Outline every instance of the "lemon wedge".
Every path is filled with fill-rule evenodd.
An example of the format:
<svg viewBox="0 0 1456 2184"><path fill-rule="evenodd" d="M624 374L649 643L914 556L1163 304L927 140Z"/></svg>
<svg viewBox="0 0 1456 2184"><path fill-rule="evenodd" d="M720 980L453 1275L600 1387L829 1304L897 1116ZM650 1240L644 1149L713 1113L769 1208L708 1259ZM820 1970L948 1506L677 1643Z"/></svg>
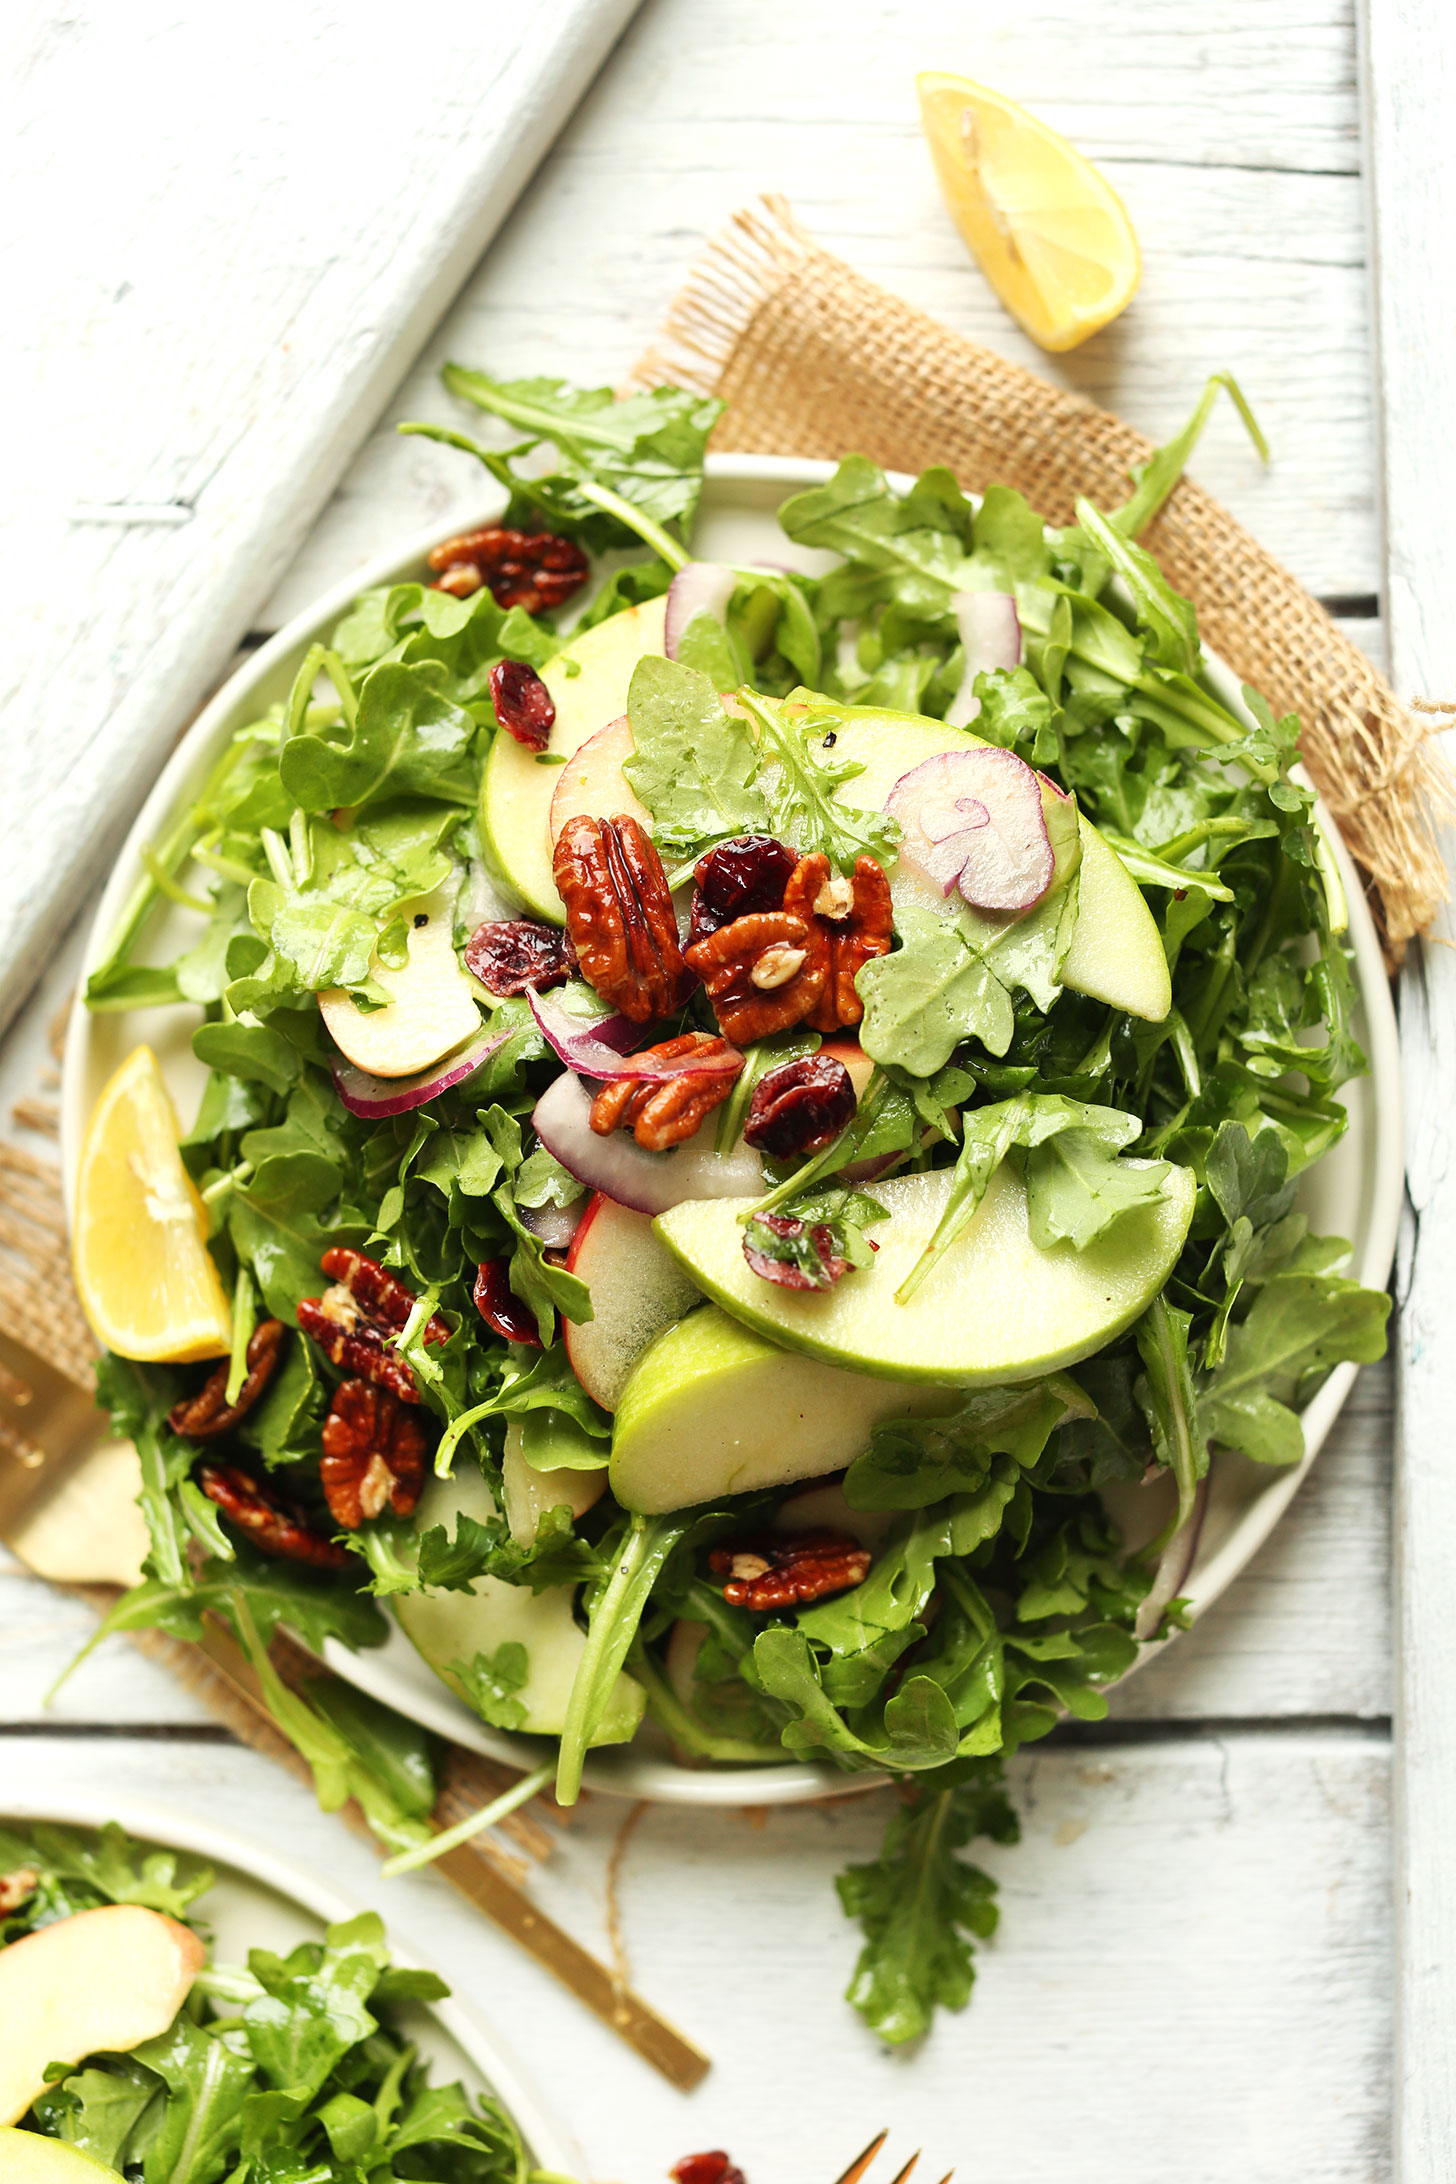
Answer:
<svg viewBox="0 0 1456 2184"><path fill-rule="evenodd" d="M1137 239L1123 203L1099 172L1069 142L1007 97L960 76L926 71L917 77L922 119L940 185L956 224L1002 302L1032 339L1047 351L1068 351L1091 336L1124 309L1140 284L1141 260Z"/></svg>
<svg viewBox="0 0 1456 2184"><path fill-rule="evenodd" d="M206 1242L206 1218L201 1200L180 1156L178 1124L155 1055L145 1044L134 1049L103 1089L86 1134L78 1171L73 1268L82 1305L97 1337L117 1354L134 1360L180 1362L226 1355L230 1347L230 1308Z"/></svg>

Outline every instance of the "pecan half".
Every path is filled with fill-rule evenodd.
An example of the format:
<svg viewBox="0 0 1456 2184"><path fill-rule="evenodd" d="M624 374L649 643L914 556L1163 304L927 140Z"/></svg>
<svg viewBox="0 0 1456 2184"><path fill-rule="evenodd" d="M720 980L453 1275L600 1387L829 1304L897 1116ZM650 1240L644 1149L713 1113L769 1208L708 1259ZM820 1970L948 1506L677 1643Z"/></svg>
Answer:
<svg viewBox="0 0 1456 2184"><path fill-rule="evenodd" d="M872 1559L870 1551L848 1537L824 1530L771 1538L758 1547L716 1548L709 1555L710 1570L727 1578L723 1593L725 1603L757 1612L803 1605L859 1585L867 1575Z"/></svg>
<svg viewBox="0 0 1456 2184"><path fill-rule="evenodd" d="M277 1499L265 1484L240 1467L201 1463L196 1475L204 1493L217 1504L229 1521L246 1532L254 1545L263 1553L324 1569L339 1570L349 1567L353 1560L348 1550L317 1532L299 1511Z"/></svg>
<svg viewBox="0 0 1456 2184"><path fill-rule="evenodd" d="M780 1161L822 1150L840 1134L854 1114L856 1103L853 1083L845 1064L833 1056L821 1053L782 1063L764 1074L754 1090L743 1134L746 1143Z"/></svg>
<svg viewBox="0 0 1456 2184"><path fill-rule="evenodd" d="M685 2156L672 2166L668 2174L672 2184L744 2184L743 2173L724 2150L713 2150Z"/></svg>
<svg viewBox="0 0 1456 2184"><path fill-rule="evenodd" d="M488 1326L505 1340L539 1348L541 1344L535 1314L511 1289L509 1281L509 1261L503 1257L485 1261L479 1267L473 1293L473 1302Z"/></svg>
<svg viewBox="0 0 1456 2184"><path fill-rule="evenodd" d="M593 1101L589 1117L592 1131L605 1137L618 1128L631 1128L638 1144L650 1151L663 1151L693 1136L707 1115L727 1099L743 1066L741 1056L733 1070L658 1079L621 1076L604 1085ZM726 1040L711 1034L691 1031L643 1050L645 1054L668 1060L695 1053L706 1055L729 1051Z"/></svg>
<svg viewBox="0 0 1456 2184"><path fill-rule="evenodd" d="M464 949L465 968L493 994L510 998L531 989L542 990L566 979L576 967L576 954L569 935L563 929L532 919L489 921L477 927Z"/></svg>
<svg viewBox="0 0 1456 2184"><path fill-rule="evenodd" d="M427 1438L421 1420L388 1390L361 1379L349 1379L336 1389L322 1432L321 1482L331 1513L345 1530L356 1530L363 1520L377 1517L387 1506L400 1518L411 1515L418 1502L424 1478Z"/></svg>
<svg viewBox="0 0 1456 2184"><path fill-rule="evenodd" d="M246 1353L246 1375L231 1406L226 1401L226 1387L231 1365L225 1362L217 1366L197 1394L181 1400L171 1410L167 1421L174 1433L198 1441L215 1440L233 1429L257 1402L270 1381L280 1359L287 1329L276 1319L265 1319L254 1329Z"/></svg>
<svg viewBox="0 0 1456 2184"><path fill-rule="evenodd" d="M534 615L561 605L586 583L591 567L582 549L571 539L547 532L527 533L497 524L454 537L430 551L428 564L437 574L435 587L464 598L487 586L498 605L504 608L519 607Z"/></svg>
<svg viewBox="0 0 1456 2184"><path fill-rule="evenodd" d="M342 1286L374 1323L396 1330L404 1327L419 1301L412 1290L379 1262L351 1247L331 1247L322 1254L321 1269L334 1282ZM423 1339L427 1345L441 1345L449 1339L449 1326L437 1313L425 1325Z"/></svg>
<svg viewBox="0 0 1456 2184"><path fill-rule="evenodd" d="M685 960L703 981L723 1034L738 1047L806 1020L822 995L825 970L810 957L810 924L800 916L781 911L745 914L689 946Z"/></svg>
<svg viewBox="0 0 1456 2184"><path fill-rule="evenodd" d="M661 859L640 823L628 815L602 820L579 814L567 821L556 843L553 864L555 882L566 909L568 930L584 977L608 1003L637 1024L669 1015L685 1001L695 982L680 951L676 918Z"/></svg>
<svg viewBox="0 0 1456 2184"><path fill-rule="evenodd" d="M380 1263L350 1247L332 1247L323 1254L321 1269L332 1277L331 1285L320 1298L300 1300L297 1313L299 1328L317 1342L328 1359L351 1376L367 1380L411 1404L421 1401L412 1371L389 1339L404 1326L418 1301L411 1290ZM437 1313L426 1322L422 1338L428 1346L448 1341L450 1329Z"/></svg>
<svg viewBox="0 0 1456 2184"><path fill-rule="evenodd" d="M498 724L518 742L535 753L546 750L556 715L554 703L544 682L529 665L509 659L495 663L487 679Z"/></svg>
<svg viewBox="0 0 1456 2184"><path fill-rule="evenodd" d="M813 1006L803 1019L810 1027L826 1034L861 1021L864 1007L855 987L855 976L865 963L891 951L894 918L889 884L878 862L865 855L857 860L852 878L834 873L825 854L817 853L803 858L785 889L784 909L809 923L811 959L822 970L821 988Z"/></svg>
<svg viewBox="0 0 1456 2184"><path fill-rule="evenodd" d="M17 1910L34 1895L39 1885L40 1876L36 1868L22 1866L0 1875L0 1919Z"/></svg>

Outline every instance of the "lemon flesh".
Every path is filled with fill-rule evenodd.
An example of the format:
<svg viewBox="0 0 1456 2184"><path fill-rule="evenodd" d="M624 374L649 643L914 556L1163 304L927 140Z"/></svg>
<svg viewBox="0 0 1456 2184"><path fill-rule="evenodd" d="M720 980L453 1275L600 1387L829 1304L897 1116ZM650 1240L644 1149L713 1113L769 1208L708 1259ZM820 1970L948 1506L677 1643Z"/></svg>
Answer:
<svg viewBox="0 0 1456 2184"><path fill-rule="evenodd" d="M206 1241L206 1218L198 1193L180 1158L178 1123L154 1053L141 1045L129 1055L104 1088L89 1125L78 1169L73 1268L82 1305L97 1337L116 1354L136 1360L182 1362L226 1355L230 1347L230 1309Z"/></svg>
<svg viewBox="0 0 1456 2184"><path fill-rule="evenodd" d="M1063 137L1001 94L959 76L927 71L917 78L924 127L942 192L957 226L1003 304L1033 340L1048 351L1066 351L1086 340L1124 309L1140 284L1141 262L1137 239L1123 203L1100 173Z"/></svg>

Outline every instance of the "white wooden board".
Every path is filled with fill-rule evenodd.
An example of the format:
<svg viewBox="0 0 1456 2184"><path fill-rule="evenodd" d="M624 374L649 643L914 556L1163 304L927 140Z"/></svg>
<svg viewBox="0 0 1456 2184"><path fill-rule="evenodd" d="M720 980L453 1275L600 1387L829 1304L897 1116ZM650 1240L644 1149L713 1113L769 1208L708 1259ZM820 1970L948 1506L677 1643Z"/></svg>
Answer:
<svg viewBox="0 0 1456 2184"><path fill-rule="evenodd" d="M1451 1572L1456 1566L1456 1483L1450 1433L1456 1398L1456 1178L1451 1101L1456 1075L1456 963L1449 915L1434 943L1417 952L1403 982L1402 1009L1408 1088L1408 1221L1398 1281L1401 1315L1396 1526L1396 1999L1395 2158L1399 2184L1443 2184L1456 2170L1456 2098L1450 2064L1456 2048L1456 1870L1450 1854L1456 1815L1456 1621L1451 1604ZM1456 563L1448 516L1456 491L1456 365L1449 340L1456 290L1451 248L1449 118L1456 95L1456 58L1447 11L1434 0L1369 0L1361 7L1383 443L1388 628L1394 681L1404 695L1456 696L1456 635L1450 614Z"/></svg>
<svg viewBox="0 0 1456 2184"><path fill-rule="evenodd" d="M85 1L62 16L45 3L9 10L0 23L0 67L11 88L0 159L0 287L6 296L7 483L0 554L9 614L0 686L8 790L0 823L0 1024L14 1008L99 862L119 839L174 736L256 613L349 458L627 20L637 0L549 0L525 9L441 10L413 25L381 0L262 0L242 13L155 0Z"/></svg>
<svg viewBox="0 0 1456 2184"><path fill-rule="evenodd" d="M652 1809L623 1856L620 1897L633 1981L715 2057L714 2071L690 2099L674 2093L433 1876L381 1884L370 1850L312 1808L305 1793L262 1760L229 1749L137 1740L0 1737L0 1780L25 1778L27 1793L93 1780L100 1752L115 1789L202 1806L379 1905L397 1931L499 2025L587 2156L587 2177L647 2184L689 2149L729 2147L753 2184L827 2184L884 2124L902 2161L923 2145L925 2173L1011 2184L1106 2184L1174 2175L1183 2184L1379 2184L1386 2170L1388 1881L1384 1831L1389 1747L1374 1735L1287 1732L1028 1755L1013 1771L1026 1832L1021 1846L983 1855L1002 1883L1002 1936L984 1950L970 2011L944 2019L916 2055L883 2053L839 1998L855 1958L855 1931L841 1915L831 1883L844 1863L872 1856L887 1809L884 1797L765 1815ZM532 1885L543 1907L605 1953L605 1866L623 1814L614 1800L590 1802Z"/></svg>

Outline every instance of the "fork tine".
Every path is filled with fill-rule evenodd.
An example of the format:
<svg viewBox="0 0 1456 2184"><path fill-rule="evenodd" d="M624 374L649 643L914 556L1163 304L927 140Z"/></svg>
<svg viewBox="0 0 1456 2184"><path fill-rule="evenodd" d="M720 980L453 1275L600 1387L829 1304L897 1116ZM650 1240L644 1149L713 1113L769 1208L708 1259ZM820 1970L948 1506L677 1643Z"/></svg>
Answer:
<svg viewBox="0 0 1456 2184"><path fill-rule="evenodd" d="M917 2164L920 2157L920 2152L918 2149L911 2157L895 2178L891 2180L891 2184L905 2184Z"/></svg>
<svg viewBox="0 0 1456 2184"><path fill-rule="evenodd" d="M862 2152L851 2163L836 2180L834 2184L859 2184L888 2137L888 2128L881 2131Z"/></svg>

